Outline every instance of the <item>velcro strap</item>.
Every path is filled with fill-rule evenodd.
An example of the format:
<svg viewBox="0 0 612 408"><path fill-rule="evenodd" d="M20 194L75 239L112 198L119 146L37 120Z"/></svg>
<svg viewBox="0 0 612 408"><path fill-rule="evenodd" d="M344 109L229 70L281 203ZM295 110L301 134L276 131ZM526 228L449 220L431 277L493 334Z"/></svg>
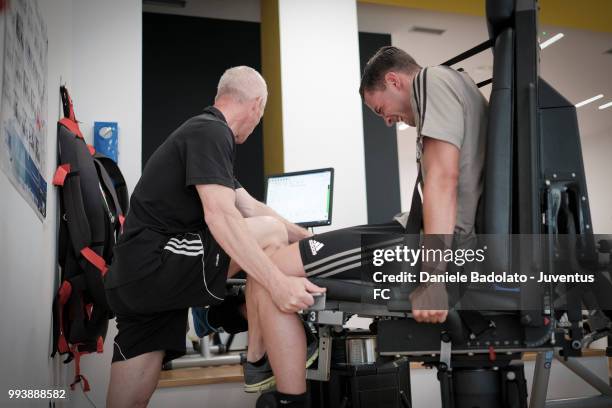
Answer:
<svg viewBox="0 0 612 408"><path fill-rule="evenodd" d="M80 251L82 256L89 262L97 268L101 272L103 277L107 273L108 269L104 259L90 248L86 247Z"/></svg>
<svg viewBox="0 0 612 408"><path fill-rule="evenodd" d="M63 118L59 120L59 123L64 126L78 137L82 139L83 139L83 136L81 132L77 123L67 118Z"/></svg>
<svg viewBox="0 0 612 408"><path fill-rule="evenodd" d="M70 296L72 291L72 287L70 283L70 282L65 280L60 287L59 292L59 304L64 306L67 302Z"/></svg>
<svg viewBox="0 0 612 408"><path fill-rule="evenodd" d="M59 326L58 350L62 354L69 352L69 347L64 332L64 306L68 301L71 295L72 291L72 287L69 281L64 280L60 287L58 295Z"/></svg>
<svg viewBox="0 0 612 408"><path fill-rule="evenodd" d="M88 144L87 146L89 151L90 155L93 156L95 155L96 151L93 145Z"/></svg>
<svg viewBox="0 0 612 408"><path fill-rule="evenodd" d="M80 359L83 354L89 354L86 352L81 352L78 348L79 344L71 346L71 350L75 357L75 375L74 382L70 384L71 390L74 390L75 385L83 380L83 391L86 392L90 391L89 381L80 373Z"/></svg>
<svg viewBox="0 0 612 408"><path fill-rule="evenodd" d="M54 186L63 186L66 178L71 171L71 166L68 162L67 164L63 164L59 166L57 168L52 181Z"/></svg>

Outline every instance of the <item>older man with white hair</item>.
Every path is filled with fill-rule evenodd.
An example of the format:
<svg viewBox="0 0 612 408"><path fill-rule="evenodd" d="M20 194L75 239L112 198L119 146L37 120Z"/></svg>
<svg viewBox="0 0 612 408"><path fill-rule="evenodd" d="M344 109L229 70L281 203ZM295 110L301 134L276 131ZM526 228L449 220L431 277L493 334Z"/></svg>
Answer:
<svg viewBox="0 0 612 408"><path fill-rule="evenodd" d="M113 359L107 401L109 407L145 407L156 387L162 364L185 354L185 335L188 308L194 306L211 306L224 301L226 279L241 270L268 290L278 309L292 313L313 304L311 293L324 291L302 277L285 276L267 255L280 247L308 236L307 230L285 220L270 208L251 197L234 177L235 146L245 142L261 119L267 98L266 83L259 73L250 67L242 66L228 69L220 79L214 105L206 108L203 113L188 120L172 133L150 158L131 197L131 207L124 224L124 231L114 251L114 260L105 279L108 302L117 317L118 333L115 338ZM256 338L260 338L257 327L249 326Z"/></svg>

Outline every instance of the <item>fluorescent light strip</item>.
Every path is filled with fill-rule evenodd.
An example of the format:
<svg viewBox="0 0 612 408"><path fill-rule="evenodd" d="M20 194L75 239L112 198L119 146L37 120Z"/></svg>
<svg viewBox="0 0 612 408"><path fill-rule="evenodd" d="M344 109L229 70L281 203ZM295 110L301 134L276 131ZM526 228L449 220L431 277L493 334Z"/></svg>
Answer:
<svg viewBox="0 0 612 408"><path fill-rule="evenodd" d="M580 102L576 104L575 105L576 108L586 105L599 99L603 98L604 95L603 94L599 94L599 95L593 97L586 100Z"/></svg>
<svg viewBox="0 0 612 408"><path fill-rule="evenodd" d="M607 108L611 106L612 106L612 101L610 102L609 102L605 104L598 107L599 110L602 110Z"/></svg>
<svg viewBox="0 0 612 408"><path fill-rule="evenodd" d="M563 33L559 33L545 41L540 44L540 48L543 49L557 41L564 37L564 35Z"/></svg>

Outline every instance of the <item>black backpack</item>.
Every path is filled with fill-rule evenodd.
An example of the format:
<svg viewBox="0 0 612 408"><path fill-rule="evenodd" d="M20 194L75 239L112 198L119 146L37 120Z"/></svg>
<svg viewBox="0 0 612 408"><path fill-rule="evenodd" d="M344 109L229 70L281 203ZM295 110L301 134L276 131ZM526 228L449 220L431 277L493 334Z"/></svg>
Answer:
<svg viewBox="0 0 612 408"><path fill-rule="evenodd" d="M82 379L84 392L90 390L88 382L80 372L80 358L83 354L102 353L109 320L113 315L107 303L104 289L103 278L112 259L112 250L122 226L128 207L128 190L120 170L112 159L95 152L93 146L87 145L80 131L74 112L72 101L66 89L63 85L60 89L64 116L58 123L58 167L53 178L53 184L58 187L60 199L58 261L61 274L61 282L53 303L53 320L54 340L52 358L56 353L67 354L65 365L75 359L75 376L71 389Z"/></svg>

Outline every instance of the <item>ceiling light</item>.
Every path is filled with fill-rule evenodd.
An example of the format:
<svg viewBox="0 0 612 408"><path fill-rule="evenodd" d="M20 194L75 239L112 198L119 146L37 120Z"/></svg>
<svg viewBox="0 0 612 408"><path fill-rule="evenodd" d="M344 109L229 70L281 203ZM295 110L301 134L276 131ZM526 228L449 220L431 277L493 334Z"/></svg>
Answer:
<svg viewBox="0 0 612 408"><path fill-rule="evenodd" d="M588 104L597 100L603 98L604 94L600 94L593 97L575 104L575 108L576 106L577 108Z"/></svg>
<svg viewBox="0 0 612 408"><path fill-rule="evenodd" d="M443 29L429 27L419 26L413 26L410 30L410 31L415 32L422 33L426 34L441 35L447 30Z"/></svg>
<svg viewBox="0 0 612 408"><path fill-rule="evenodd" d="M405 130L412 127L404 122L398 122L398 130L403 131L401 130Z"/></svg>
<svg viewBox="0 0 612 408"><path fill-rule="evenodd" d="M602 110L607 108L611 106L612 106L612 101L610 102L609 102L605 104L598 107L599 110Z"/></svg>
<svg viewBox="0 0 612 408"><path fill-rule="evenodd" d="M541 43L540 44L540 48L543 49L557 41L564 37L564 35L565 34L561 33L556 34L556 35Z"/></svg>

